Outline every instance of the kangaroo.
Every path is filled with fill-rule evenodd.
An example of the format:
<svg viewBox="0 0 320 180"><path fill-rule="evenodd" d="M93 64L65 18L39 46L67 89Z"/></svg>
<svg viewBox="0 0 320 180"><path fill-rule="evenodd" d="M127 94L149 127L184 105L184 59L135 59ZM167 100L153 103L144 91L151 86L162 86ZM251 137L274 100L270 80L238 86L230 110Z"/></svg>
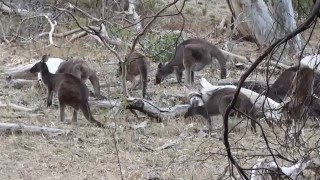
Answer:
<svg viewBox="0 0 320 180"><path fill-rule="evenodd" d="M148 66L149 66L148 62L145 56L137 52L134 52L126 56L125 60L127 72L126 70L126 80L133 82L139 80L141 80L133 87L135 87L142 84L142 97L145 98L147 85ZM117 73L117 77L120 77L122 73L122 69L120 61L119 63L119 67Z"/></svg>
<svg viewBox="0 0 320 180"><path fill-rule="evenodd" d="M196 115L201 115L207 120L209 128L209 131L212 132L212 125L211 121L210 116L214 116L220 114L222 115L222 118L225 114L226 110L228 106L231 102L233 98L236 91L236 89L228 88L222 88L224 89L219 89L214 92L205 103L204 105L197 106L196 103L192 103L185 114L184 113L184 118L185 118ZM257 111L252 103L249 98L245 95L241 93L240 93L236 102L235 107L238 111L242 112L252 118L251 123L252 131L256 132L256 126L255 122L257 113Z"/></svg>
<svg viewBox="0 0 320 180"><path fill-rule="evenodd" d="M89 91L85 84L81 80L74 76L70 74L66 73L61 73L53 74L49 72L46 62L48 59L48 55L44 55L40 63L40 70L44 84L46 85L48 91L47 100L47 106L50 106L52 104L52 100L53 92L57 93L60 107L60 119L63 123L65 120L65 113L64 113L66 105L73 107L74 109L72 120L75 124L77 121L77 112L80 108L84 115L87 120L92 123L100 127L104 127L103 124L95 120L91 113L88 101ZM35 70L31 68L31 73Z"/></svg>
<svg viewBox="0 0 320 180"><path fill-rule="evenodd" d="M292 84L294 78L299 69L299 67L298 66L294 66L287 69L283 72L280 75L272 85L269 90L268 92L267 90L266 96L274 100L279 103L282 102L288 93ZM314 72L313 79L314 77L314 82L313 86L314 92L317 96L320 96L320 74L316 72Z"/></svg>
<svg viewBox="0 0 320 180"><path fill-rule="evenodd" d="M295 75L297 70L298 70L298 67L290 67L281 73L280 75L271 86L269 90L265 93L267 97L268 97L279 103L283 101L288 92L290 88Z"/></svg>
<svg viewBox="0 0 320 180"><path fill-rule="evenodd" d="M46 64L49 69L49 72L54 74L57 73L68 73L73 75L79 78L80 79L85 83L87 79L89 79L94 89L94 96L101 98L100 91L100 87L99 80L95 71L91 68L89 66L85 61L81 60L74 60L64 61L58 58L49 58ZM31 74L32 73L40 72L41 69L41 61L37 63L30 69ZM39 73L38 78L39 79L41 79L41 73Z"/></svg>
<svg viewBox="0 0 320 180"><path fill-rule="evenodd" d="M185 69L187 70L187 81L192 81L193 83L194 77L194 71L199 71L203 69L207 65L211 63L213 57L217 59L220 65L220 69L221 73L220 77L223 79L226 78L226 62L227 60L220 50L217 47L206 41L201 39L188 39L179 44L177 48L176 53L174 57L170 62L165 65L159 63L157 72L156 77L155 84L160 84L166 76L175 72L178 83L181 83L182 74Z"/></svg>
<svg viewBox="0 0 320 180"><path fill-rule="evenodd" d="M99 78L98 78L95 70L90 67L89 66L86 61L80 60L71 60L61 63L56 73L68 73L73 75L79 78L84 84L88 78L93 86L94 92L94 94L97 97L101 96L100 95L100 87Z"/></svg>

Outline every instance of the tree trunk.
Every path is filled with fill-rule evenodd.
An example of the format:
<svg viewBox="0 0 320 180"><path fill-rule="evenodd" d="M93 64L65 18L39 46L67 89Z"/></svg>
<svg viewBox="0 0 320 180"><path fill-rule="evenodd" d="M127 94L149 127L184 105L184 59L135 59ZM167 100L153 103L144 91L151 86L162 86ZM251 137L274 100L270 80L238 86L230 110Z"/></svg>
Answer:
<svg viewBox="0 0 320 180"><path fill-rule="evenodd" d="M296 22L294 17L295 17L293 8L292 1L274 0L268 0L271 14L276 21L276 26L278 38L287 34L297 28ZM289 40L290 50L292 52L300 53L299 52L301 49L301 38L299 34L298 35L293 38L293 39Z"/></svg>
<svg viewBox="0 0 320 180"><path fill-rule="evenodd" d="M294 17L294 13L291 1L271 0L269 2L270 7L268 10L268 7L263 0L239 0L235 1L231 1L231 7L234 12L236 20L235 21L235 26L240 32L244 36L250 36L254 38L258 46L267 46L276 40L280 37L296 28L296 23ZM301 41L300 36L296 36L294 40L289 43L290 45L295 51L300 50L301 46ZM270 8L271 13L272 14L268 13Z"/></svg>
<svg viewBox="0 0 320 180"><path fill-rule="evenodd" d="M238 29L242 35L246 36L250 36L255 39L258 46L264 46L270 44L273 40L274 29L273 28L274 21L268 12L268 9L266 5L263 0L257 0L253 2L250 0L238 0L236 1L231 1L231 5L236 17L235 24L236 29Z"/></svg>

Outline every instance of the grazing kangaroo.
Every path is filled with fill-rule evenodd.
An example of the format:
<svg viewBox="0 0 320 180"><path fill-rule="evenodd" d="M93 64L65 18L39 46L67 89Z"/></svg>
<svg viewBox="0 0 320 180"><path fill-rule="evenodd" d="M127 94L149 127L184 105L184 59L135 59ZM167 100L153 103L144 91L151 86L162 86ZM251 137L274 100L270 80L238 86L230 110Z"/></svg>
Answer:
<svg viewBox="0 0 320 180"><path fill-rule="evenodd" d="M185 69L187 70L186 74L188 83L193 82L194 78L194 71L199 71L203 69L207 65L212 63L212 58L216 58L220 65L221 77L223 80L226 76L226 62L227 60L221 51L217 47L206 41L201 39L191 39L184 41L178 45L175 56L170 62L165 65L159 63L157 72L156 77L155 84L160 84L164 78L175 71L178 83L180 83L182 78L182 73Z"/></svg>
<svg viewBox="0 0 320 180"><path fill-rule="evenodd" d="M40 63L40 70L44 84L47 86L48 91L47 102L47 106L50 106L52 103L52 96L54 91L56 94L57 92L60 106L60 119L63 123L65 120L65 113L64 113L66 105L73 107L74 109L72 120L73 122L77 122L77 110L81 109L86 119L90 122L95 124L100 127L104 127L103 124L95 120L91 113L88 101L89 91L85 84L81 80L74 76L70 74L66 73L61 73L53 74L49 72L46 62L48 59L48 55L44 55ZM31 68L31 73L35 69Z"/></svg>
<svg viewBox="0 0 320 180"><path fill-rule="evenodd" d="M137 52L134 52L130 54L125 58L126 67L127 71L126 72L126 80L127 80L132 82L140 80L139 81L136 85L133 86L135 87L142 84L142 97L145 98L147 85L148 66L149 66L148 62L145 56ZM119 63L119 67L117 73L117 77L120 77L122 73L122 69L120 61Z"/></svg>
<svg viewBox="0 0 320 180"><path fill-rule="evenodd" d="M196 103L192 103L185 114L184 113L184 118L191 117L189 116L199 115L203 116L207 120L209 128L209 131L212 131L212 125L211 121L210 116L214 116L220 114L222 115L222 118L225 114L226 110L228 106L231 102L233 98L236 91L236 89L230 88L222 88L224 89L219 89L214 92L213 93L205 103L204 105L197 106ZM237 110L243 113L252 118L251 123L252 131L256 132L256 123L255 125L256 116L257 112L254 106L246 95L240 93L236 102L235 107Z"/></svg>

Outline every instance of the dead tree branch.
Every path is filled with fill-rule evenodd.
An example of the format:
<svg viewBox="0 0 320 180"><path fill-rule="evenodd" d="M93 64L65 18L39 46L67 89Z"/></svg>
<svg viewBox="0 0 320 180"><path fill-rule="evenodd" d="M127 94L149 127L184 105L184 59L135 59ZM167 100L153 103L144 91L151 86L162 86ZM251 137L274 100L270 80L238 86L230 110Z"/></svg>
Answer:
<svg viewBox="0 0 320 180"><path fill-rule="evenodd" d="M53 38L53 33L55 29L55 27L57 24L57 23L55 20L54 23L52 22L50 18L46 15L44 17L47 19L51 27L51 28L48 34L49 36L49 41L50 45L51 45L55 44L53 43L53 39L52 36Z"/></svg>
<svg viewBox="0 0 320 180"><path fill-rule="evenodd" d="M8 102L9 103L4 103L0 101L0 108L10 108L16 111L31 112L36 112L37 110L37 108L32 109L17 105L17 104L12 103Z"/></svg>
<svg viewBox="0 0 320 180"><path fill-rule="evenodd" d="M127 102L124 103L119 100L119 101L115 100L99 101L89 101L90 105L91 106L96 107L100 107L107 108L105 107L112 108L119 108L124 107L127 109L137 110L145 114L150 117L155 119L160 122L166 119L176 118L181 116L186 112L189 105L187 104L177 105L173 107L168 107L162 108L157 106L153 103L144 99L134 98L127 98Z"/></svg>
<svg viewBox="0 0 320 180"><path fill-rule="evenodd" d="M19 65L15 67L9 68L4 70L4 75L11 78L16 78L31 79L35 79L38 77L34 74L30 73L30 71L29 71L34 65L34 63L30 64L22 65Z"/></svg>
<svg viewBox="0 0 320 180"><path fill-rule="evenodd" d="M65 133L64 132L64 131L60 129L47 127L41 126L43 127L37 126L33 126L20 124L6 123L0 123L0 133L11 134L17 133L20 134L30 134L28 133L35 134L42 134L52 136L57 136Z"/></svg>
<svg viewBox="0 0 320 180"><path fill-rule="evenodd" d="M135 50L135 47L138 42L143 35L144 35L154 22L160 15L162 13L167 9L172 6L176 4L179 0L174 0L173 2L168 4L163 8L156 13L152 19L144 28L136 37L133 42L132 45L129 55L130 54ZM184 0L180 12L181 14L182 8L183 10L185 4L185 0Z"/></svg>

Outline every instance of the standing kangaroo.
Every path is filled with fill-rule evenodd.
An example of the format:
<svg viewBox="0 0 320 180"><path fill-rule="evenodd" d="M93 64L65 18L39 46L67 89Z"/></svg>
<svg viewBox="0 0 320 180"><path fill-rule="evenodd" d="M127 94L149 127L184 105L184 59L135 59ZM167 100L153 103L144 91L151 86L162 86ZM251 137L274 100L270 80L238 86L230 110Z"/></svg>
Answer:
<svg viewBox="0 0 320 180"><path fill-rule="evenodd" d="M86 61L80 60L58 61L58 63L52 64L54 63L47 63L53 61L50 59L59 59L57 58L49 58L49 59L46 63L46 64L49 69L49 72L54 74L57 73L68 73L73 75L79 78L84 83L89 79L94 89L94 96L99 97L101 97L100 92L100 87L99 80L97 76L96 72L94 69L90 68ZM32 73L40 72L40 71L41 67L41 61L40 61L33 66L30 71ZM40 77L41 77L41 73L40 73ZM58 67L55 66L59 65L58 66ZM50 70L51 67L52 70Z"/></svg>
<svg viewBox="0 0 320 180"><path fill-rule="evenodd" d="M142 97L145 98L147 86L147 82L148 68L149 65L147 60L145 56L137 52L134 52L126 56L125 60L127 72L126 70L126 80L133 82L136 81L140 81L133 87L135 87L142 84ZM119 67L117 73L117 77L121 76L122 72L122 69L120 61L119 63Z"/></svg>
<svg viewBox="0 0 320 180"><path fill-rule="evenodd" d="M93 87L95 96L98 97L100 96L100 87L99 78L98 78L95 70L90 67L89 66L87 62L82 60L71 60L61 63L56 73L68 73L73 75L77 77L83 82L86 82L88 78L89 79Z"/></svg>
<svg viewBox="0 0 320 180"><path fill-rule="evenodd" d="M182 78L182 72L186 69L187 82L189 83L194 81L194 71L199 71L203 69L207 65L212 63L212 58L216 58L220 65L220 69L221 73L220 77L223 79L226 78L226 62L227 60L221 51L217 47L206 41L201 39L190 39L184 41L178 45L175 56L170 62L165 65L159 63L157 72L156 77L155 84L160 84L164 78L175 71L178 83L180 83Z"/></svg>
<svg viewBox="0 0 320 180"><path fill-rule="evenodd" d="M85 84L78 78L70 74L66 73L61 73L53 74L49 72L46 62L48 59L48 55L44 55L39 63L40 63L40 70L44 84L47 86L48 93L47 100L47 106L50 106L52 104L52 100L53 92L57 93L60 107L60 119L63 123L65 120L65 113L64 113L66 105L73 107L74 109L72 121L76 123L77 121L77 112L80 108L86 119L90 122L95 124L100 127L104 127L103 124L95 120L91 113L90 108L88 101L89 91ZM36 67L30 69L30 73L34 73Z"/></svg>
<svg viewBox="0 0 320 180"><path fill-rule="evenodd" d="M209 131L212 132L212 125L210 116L214 116L220 114L224 116L227 108L233 99L236 89L230 88L222 88L224 89L219 89L214 92L213 93L205 103L204 105L197 106L196 103L192 103L185 114L184 117L185 118L196 115L200 115L202 116L207 120L209 128ZM252 103L249 98L245 95L241 93L240 93L236 102L235 107L237 110L243 113L252 118L251 123L252 131L256 132L256 125L255 123L257 111Z"/></svg>

